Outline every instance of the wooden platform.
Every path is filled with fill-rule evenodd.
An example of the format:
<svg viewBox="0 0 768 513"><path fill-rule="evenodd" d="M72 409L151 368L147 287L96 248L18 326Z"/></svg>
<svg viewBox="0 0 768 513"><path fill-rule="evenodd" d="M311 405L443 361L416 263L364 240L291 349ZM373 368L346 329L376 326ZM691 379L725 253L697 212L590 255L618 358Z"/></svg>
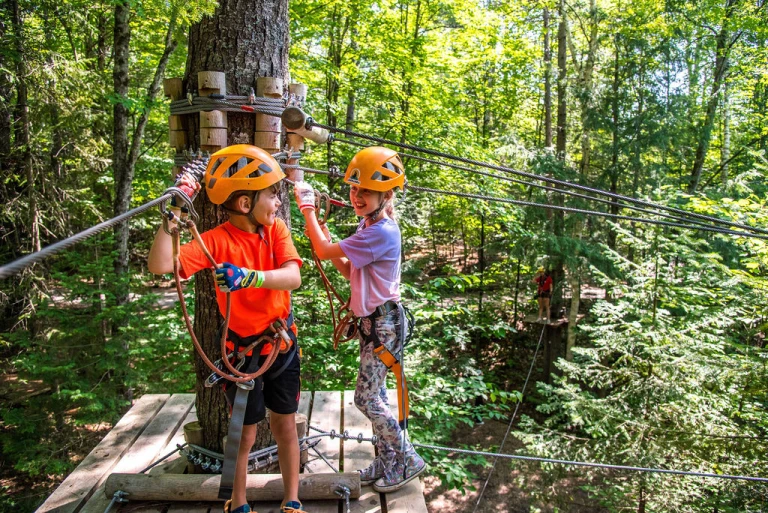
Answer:
<svg viewBox="0 0 768 513"><path fill-rule="evenodd" d="M150 394L141 397L101 442L65 480L37 511L41 513L52 511L59 513L104 513L112 499L104 494L104 482L111 473L139 473L184 442L183 425L196 419L193 394ZM361 432L367 437L371 436L371 425L353 404L353 391L340 392L302 392L299 412L307 415L310 425L329 431L334 428L338 434L347 430L351 436ZM369 486L363 487L361 497L350 504L352 513L427 513L421 481L414 480L397 492L381 495ZM337 470L349 472L366 467L373 460L374 450L371 443L325 438L316 447ZM200 513L218 513L222 511L222 502L207 503L134 501L120 506L116 505L109 512ZM346 511L343 501L307 501L303 503L308 513L341 513ZM186 467L186 459L177 453L152 469L148 473L182 473ZM304 472L334 473L325 461L310 451L310 459ZM278 513L280 502L251 504L254 511L260 513ZM390 403L393 408L397 407L393 390Z"/></svg>

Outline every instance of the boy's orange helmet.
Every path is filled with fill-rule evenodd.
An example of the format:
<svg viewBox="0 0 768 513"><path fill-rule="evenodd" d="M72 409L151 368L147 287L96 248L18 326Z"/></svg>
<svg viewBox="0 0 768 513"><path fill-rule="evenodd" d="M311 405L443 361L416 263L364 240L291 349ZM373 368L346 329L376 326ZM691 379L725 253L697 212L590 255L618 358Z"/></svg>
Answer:
<svg viewBox="0 0 768 513"><path fill-rule="evenodd" d="M388 148L377 146L363 148L351 160L346 171L344 181L348 184L379 192L384 192L398 187L402 190L405 184L405 174L402 162L397 152Z"/></svg>
<svg viewBox="0 0 768 513"><path fill-rule="evenodd" d="M210 201L216 204L223 204L233 192L244 190L257 191L265 189L279 182L285 175L278 163L269 153L258 147L245 144L239 144L226 147L214 153L210 158L205 177L206 190Z"/></svg>

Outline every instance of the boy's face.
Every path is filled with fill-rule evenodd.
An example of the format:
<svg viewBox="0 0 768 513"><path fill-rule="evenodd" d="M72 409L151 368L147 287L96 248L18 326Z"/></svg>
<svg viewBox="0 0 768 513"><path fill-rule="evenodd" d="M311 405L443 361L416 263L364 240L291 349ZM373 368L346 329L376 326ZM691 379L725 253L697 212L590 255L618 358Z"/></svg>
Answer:
<svg viewBox="0 0 768 513"><path fill-rule="evenodd" d="M350 202L352 205L357 216L363 217L371 213L378 208L382 200L383 193L359 187L353 185L350 188Z"/></svg>
<svg viewBox="0 0 768 513"><path fill-rule="evenodd" d="M257 201L253 209L253 217L261 224L265 226L272 226L275 222L277 212L282 203L279 198L279 192L272 187L263 190L259 193Z"/></svg>

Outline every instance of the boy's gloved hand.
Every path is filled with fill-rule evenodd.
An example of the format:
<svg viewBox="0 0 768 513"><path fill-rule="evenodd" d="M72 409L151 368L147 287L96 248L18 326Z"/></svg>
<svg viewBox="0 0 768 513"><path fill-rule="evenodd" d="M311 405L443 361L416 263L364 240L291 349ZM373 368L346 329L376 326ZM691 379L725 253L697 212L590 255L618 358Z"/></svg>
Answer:
<svg viewBox="0 0 768 513"><path fill-rule="evenodd" d="M243 288L252 287L256 288L261 287L264 281L264 275L263 271L253 270L243 267L239 267L225 261L220 268L215 269L216 281L219 288L222 292L232 292Z"/></svg>
<svg viewBox="0 0 768 513"><path fill-rule="evenodd" d="M315 209L315 193L311 186L307 182L299 181L294 184L294 192L296 200L300 210L302 212L306 209Z"/></svg>

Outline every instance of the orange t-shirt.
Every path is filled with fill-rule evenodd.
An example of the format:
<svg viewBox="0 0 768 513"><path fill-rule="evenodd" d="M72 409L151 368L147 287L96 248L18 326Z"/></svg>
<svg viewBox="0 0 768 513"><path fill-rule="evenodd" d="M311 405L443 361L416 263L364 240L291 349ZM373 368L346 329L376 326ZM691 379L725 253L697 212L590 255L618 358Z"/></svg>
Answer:
<svg viewBox="0 0 768 513"><path fill-rule="evenodd" d="M264 271L278 269L287 262L296 261L300 267L302 262L293 243L288 228L280 218L271 226L263 226L259 233L251 233L241 230L228 222L201 234L201 236L213 258L219 263L228 262L234 265L251 269ZM231 293L231 312L229 328L243 338L264 332L276 318L287 319L291 308L289 291L275 290L263 288L244 288ZM192 241L180 247L180 277L187 278L201 270L213 268L196 241ZM220 291L217 286L216 291L220 313L224 316L226 311L226 293ZM268 344L262 348L261 354L268 354L272 346ZM295 325L291 328L296 333Z"/></svg>

